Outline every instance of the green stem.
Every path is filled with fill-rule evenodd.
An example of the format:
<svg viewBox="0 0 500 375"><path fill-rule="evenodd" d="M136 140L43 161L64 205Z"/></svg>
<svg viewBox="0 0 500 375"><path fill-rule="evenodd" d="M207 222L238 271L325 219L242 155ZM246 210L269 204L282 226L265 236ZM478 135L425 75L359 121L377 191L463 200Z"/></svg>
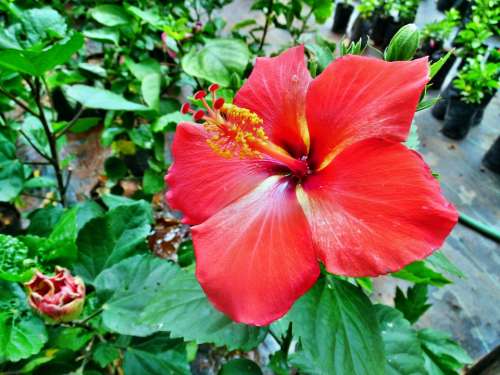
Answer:
<svg viewBox="0 0 500 375"><path fill-rule="evenodd" d="M274 0L269 0L268 8L266 14L266 18L264 28L260 42L260 43L258 51L259 53L263 48L268 31L269 27L272 17L273 6Z"/></svg>
<svg viewBox="0 0 500 375"><path fill-rule="evenodd" d="M485 224L476 220L469 216L463 213L460 213L459 220L461 223L467 226L492 239L497 242L500 242L500 231L491 226Z"/></svg>
<svg viewBox="0 0 500 375"><path fill-rule="evenodd" d="M28 107L28 105L23 102L7 91L1 87L0 88L0 93L6 96L10 99L12 100L23 109L28 112L34 116L38 117L38 114L34 111Z"/></svg>
<svg viewBox="0 0 500 375"><path fill-rule="evenodd" d="M103 312L103 308L99 308L89 315L83 319L79 321L73 322L76 324L80 325L84 324L98 315Z"/></svg>

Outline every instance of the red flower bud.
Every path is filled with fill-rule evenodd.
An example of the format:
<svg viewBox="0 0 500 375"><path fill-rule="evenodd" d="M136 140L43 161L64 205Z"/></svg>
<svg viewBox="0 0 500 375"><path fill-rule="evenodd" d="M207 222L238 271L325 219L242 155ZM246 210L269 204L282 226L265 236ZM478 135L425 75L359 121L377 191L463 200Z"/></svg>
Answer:
<svg viewBox="0 0 500 375"><path fill-rule="evenodd" d="M49 320L55 322L67 322L76 319L80 314L83 308L85 297L85 285L81 278L72 276L68 270L64 268L56 266L56 274L53 276L47 276L38 271L29 282L25 284L28 294L28 302L37 312Z"/></svg>

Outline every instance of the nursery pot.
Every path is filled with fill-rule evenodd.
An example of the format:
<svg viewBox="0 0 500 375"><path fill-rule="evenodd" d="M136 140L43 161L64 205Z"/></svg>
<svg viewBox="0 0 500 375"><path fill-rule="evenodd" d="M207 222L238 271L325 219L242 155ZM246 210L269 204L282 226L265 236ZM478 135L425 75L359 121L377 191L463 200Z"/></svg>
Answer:
<svg viewBox="0 0 500 375"><path fill-rule="evenodd" d="M422 45L421 50L423 56L430 56L443 48L443 41L439 40L432 39L428 39L427 41L426 39Z"/></svg>
<svg viewBox="0 0 500 375"><path fill-rule="evenodd" d="M479 105L478 109L472 120L472 126L476 126L480 124L481 122L486 108L489 104L496 93L496 91L494 91L494 92L486 94Z"/></svg>
<svg viewBox="0 0 500 375"><path fill-rule="evenodd" d="M368 39L368 35L371 25L370 21L360 16L358 16L354 22L352 27L350 31L350 41L356 42L361 39L363 46L367 44Z"/></svg>
<svg viewBox="0 0 500 375"><path fill-rule="evenodd" d="M344 34L346 30L348 24L352 13L354 9L352 5L340 2L336 6L335 10L334 19L332 27L332 32L340 34Z"/></svg>
<svg viewBox="0 0 500 375"><path fill-rule="evenodd" d="M390 18L386 26L384 38L382 45L381 44L382 49L385 49L389 44L391 40L397 32L404 24L400 23L402 22L396 22L394 19Z"/></svg>
<svg viewBox="0 0 500 375"><path fill-rule="evenodd" d="M379 46L383 44L386 32L386 29L390 21L390 17L377 15L374 20L373 23L370 35L370 38L374 41L375 45Z"/></svg>
<svg viewBox="0 0 500 375"><path fill-rule="evenodd" d="M448 59L434 77L430 80L431 89L440 89L449 72L456 60L456 55L451 54ZM432 62L438 61L442 57L446 55L447 51L444 50L433 53L431 57Z"/></svg>
<svg viewBox="0 0 500 375"><path fill-rule="evenodd" d="M13 235L17 233L21 228L21 216L19 212L13 204L6 202L0 202L0 234L8 234Z"/></svg>
<svg viewBox="0 0 500 375"><path fill-rule="evenodd" d="M438 0L437 3L437 9L442 12L443 12L452 8L455 2L455 0Z"/></svg>
<svg viewBox="0 0 500 375"><path fill-rule="evenodd" d="M448 104L451 97L458 97L459 95L458 91L456 90L454 86L450 83L440 94L441 99L432 107L431 113L433 117L439 120L444 120Z"/></svg>
<svg viewBox="0 0 500 375"><path fill-rule="evenodd" d="M446 137L457 140L465 138L472 124L472 120L479 106L466 103L461 100L460 97L450 97L445 117L444 127L440 130Z"/></svg>
<svg viewBox="0 0 500 375"><path fill-rule="evenodd" d="M500 173L500 136L499 136L485 155L483 159L483 163L487 168L496 173Z"/></svg>

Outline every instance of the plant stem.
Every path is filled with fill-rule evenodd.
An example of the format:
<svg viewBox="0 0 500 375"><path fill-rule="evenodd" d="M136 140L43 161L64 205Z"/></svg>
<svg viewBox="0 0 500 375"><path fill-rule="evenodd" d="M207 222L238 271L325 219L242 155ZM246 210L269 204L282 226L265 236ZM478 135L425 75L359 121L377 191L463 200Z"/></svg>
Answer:
<svg viewBox="0 0 500 375"><path fill-rule="evenodd" d="M283 340L282 346L281 347L281 351L286 359L288 358L288 354L293 337L292 324L290 321L286 334L286 335Z"/></svg>
<svg viewBox="0 0 500 375"><path fill-rule="evenodd" d="M41 100L41 88L40 79L36 77L34 86L29 83L34 90L35 98L39 113L39 118L42 124L46 136L48 141L51 155L50 160L55 172L57 181L61 204L64 206L66 205L65 196L65 188L62 171L60 167L55 135L52 132L49 124L46 118ZM51 95L48 92L47 95ZM29 80L26 81L30 82Z"/></svg>
<svg viewBox="0 0 500 375"><path fill-rule="evenodd" d="M67 125L56 134L56 139L57 139L65 134L76 122L79 119L83 112L85 108L85 107L82 106L70 121Z"/></svg>
<svg viewBox="0 0 500 375"><path fill-rule="evenodd" d="M88 321L92 319L98 315L103 312L103 308L99 308L89 315L83 319L79 321L73 322L76 324L80 325L84 324Z"/></svg>
<svg viewBox="0 0 500 375"><path fill-rule="evenodd" d="M266 18L264 28L260 42L260 43L258 51L259 53L263 48L268 31L269 27L272 17L273 6L274 0L269 0L269 3L268 8L266 14Z"/></svg>
<svg viewBox="0 0 500 375"><path fill-rule="evenodd" d="M28 107L28 105L23 102L7 91L1 87L0 88L0 93L8 97L8 98L12 100L18 105L26 111L33 115L34 116L38 117L38 114L34 111Z"/></svg>
<svg viewBox="0 0 500 375"><path fill-rule="evenodd" d="M302 34L304 33L307 26L307 24L310 18L314 11L314 7L311 6L311 7L305 18L303 19L301 28L298 33L298 34L294 36L294 42L296 43Z"/></svg>
<svg viewBox="0 0 500 375"><path fill-rule="evenodd" d="M46 160L49 164L53 164L52 163L51 157L47 155L42 151L34 144L26 133L25 133L21 128L20 133L26 140L35 151Z"/></svg>

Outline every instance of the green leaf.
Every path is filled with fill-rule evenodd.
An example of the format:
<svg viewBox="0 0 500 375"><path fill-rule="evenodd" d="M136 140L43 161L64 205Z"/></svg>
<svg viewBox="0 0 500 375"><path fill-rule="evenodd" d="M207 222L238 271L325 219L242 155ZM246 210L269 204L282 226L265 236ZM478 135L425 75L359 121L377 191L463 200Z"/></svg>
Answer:
<svg viewBox="0 0 500 375"><path fill-rule="evenodd" d="M427 301L427 284L417 284L407 289L407 293L406 297L401 289L397 286L394 302L397 309L402 312L405 318L412 324L416 322L432 305L426 303Z"/></svg>
<svg viewBox="0 0 500 375"><path fill-rule="evenodd" d="M53 228L60 218L64 212L64 209L60 206L48 206L32 211L28 217L30 221L30 225L28 228L28 234L33 235L44 237L45 236L49 236Z"/></svg>
<svg viewBox="0 0 500 375"><path fill-rule="evenodd" d="M157 132L174 131L178 123L183 122L190 121L192 120L191 116L187 114L183 114L179 111L175 111L175 112L164 115L156 119L152 126L152 131Z"/></svg>
<svg viewBox="0 0 500 375"><path fill-rule="evenodd" d="M443 66L446 62L453 52L453 49L446 54L446 55L442 57L437 61L431 64L430 67L430 79L432 79L438 72Z"/></svg>
<svg viewBox="0 0 500 375"><path fill-rule="evenodd" d="M472 360L466 352L454 341L448 333L443 332L431 329L418 330L418 337L421 342L422 347L428 357L426 361L426 367L431 374L432 369L438 368L445 374L459 374L458 370L462 368L466 364L472 363Z"/></svg>
<svg viewBox="0 0 500 375"><path fill-rule="evenodd" d="M118 46L120 37L120 35L118 31L112 28L100 28L102 29L85 30L83 33L84 36L91 39L103 42L110 42Z"/></svg>
<svg viewBox="0 0 500 375"><path fill-rule="evenodd" d="M360 375L372 375L385 374L385 360L382 339L376 318L369 300L360 289L345 281L332 278L321 278L311 290L297 301L284 319L293 323L294 333L300 338L302 345L302 350L292 356L291 363L302 371L312 374L322 374L341 375L345 374Z"/></svg>
<svg viewBox="0 0 500 375"><path fill-rule="evenodd" d="M23 317L13 317L9 311L4 311L0 313L0 362L6 360L14 362L27 358L39 352L47 340L47 333L43 322L37 317L30 315Z"/></svg>
<svg viewBox="0 0 500 375"><path fill-rule="evenodd" d="M23 188L24 178L24 172L22 164L17 160L16 153L16 145L0 132L0 187L1 185L0 194L0 201L8 202L16 198L21 192Z"/></svg>
<svg viewBox="0 0 500 375"><path fill-rule="evenodd" d="M148 105L151 108L157 111L159 110L160 101L161 83L161 75L154 73L145 76L141 83L141 93L144 100Z"/></svg>
<svg viewBox="0 0 500 375"><path fill-rule="evenodd" d="M143 183L143 189L146 194L155 194L162 191L165 187L164 178L164 173L158 173L150 168L149 168L144 172Z"/></svg>
<svg viewBox="0 0 500 375"><path fill-rule="evenodd" d="M85 106L83 107L90 108L112 110L135 111L139 111L148 110L148 108L140 104L129 101L123 97L111 91L95 87L83 85L75 85L68 87L66 92L69 97Z"/></svg>
<svg viewBox="0 0 500 375"><path fill-rule="evenodd" d="M143 81L145 77L149 75L154 74L161 75L160 65L157 60L151 59L145 59L138 63L135 63L131 58L127 57L125 59L125 64L130 71L134 76L137 80Z"/></svg>
<svg viewBox="0 0 500 375"><path fill-rule="evenodd" d="M248 359L244 358L234 359L229 361L223 365L218 375L262 375L262 372L259 366L254 362Z"/></svg>
<svg viewBox="0 0 500 375"><path fill-rule="evenodd" d="M462 278L466 275L454 264L444 255L443 251L437 251L427 258L426 257L426 261L435 268L444 271Z"/></svg>
<svg viewBox="0 0 500 375"><path fill-rule="evenodd" d="M97 117L88 117L86 118L81 118L76 121L72 127L71 125L70 131L73 133L78 133L85 132L98 125L101 123L101 118Z"/></svg>
<svg viewBox="0 0 500 375"><path fill-rule="evenodd" d="M126 375L141 375L145 374L152 375L162 375L166 374L187 375L191 373L187 359L185 347L177 340L172 340L166 333L161 333L143 339L139 338L135 338L127 349L124 361L124 368Z"/></svg>
<svg viewBox="0 0 500 375"><path fill-rule="evenodd" d="M250 59L250 54L246 44L241 41L233 39L214 39L207 41L201 50L197 51L193 49L182 58L182 67L187 74L200 78L205 79L210 82L217 83L225 87L231 85L231 78L232 74L242 75Z"/></svg>
<svg viewBox="0 0 500 375"><path fill-rule="evenodd" d="M22 12L21 22L28 39L32 44L45 39L48 37L55 37L62 38L66 35L67 27L65 20L58 12L50 8L46 7L39 9L30 9Z"/></svg>
<svg viewBox="0 0 500 375"><path fill-rule="evenodd" d="M39 177L35 177L28 180L24 183L23 190L30 189L34 189L47 188L56 187L56 182L51 178L43 176L37 176Z"/></svg>
<svg viewBox="0 0 500 375"><path fill-rule="evenodd" d="M146 201L138 201L128 205L115 207L103 216L95 218L88 222L78 234L77 244L79 249L78 256L78 260L74 268L77 274L81 275L86 281L91 281L103 270L111 266L132 254L139 245L145 242L150 230L150 223L153 221L151 207Z"/></svg>
<svg viewBox="0 0 500 375"><path fill-rule="evenodd" d="M420 145L420 140L419 138L417 126L415 122L412 122L410 129L409 135L405 143L406 147L413 150L418 150Z"/></svg>
<svg viewBox="0 0 500 375"><path fill-rule="evenodd" d="M330 17L332 13L332 1L328 0L304 0L308 5L313 8L313 12L315 19L318 23L322 24L327 21Z"/></svg>
<svg viewBox="0 0 500 375"><path fill-rule="evenodd" d="M47 241L42 242L39 250L41 258L45 261L56 261L60 263L68 263L76 259L77 251L76 242L78 229L77 222L77 217L78 207L74 207L63 214L60 219L54 227Z"/></svg>
<svg viewBox="0 0 500 375"><path fill-rule="evenodd" d="M397 272L391 274L392 276L409 281L415 283L423 283L441 287L448 284L452 282L441 274L428 267L424 261L417 261L410 264L401 270Z"/></svg>
<svg viewBox="0 0 500 375"><path fill-rule="evenodd" d="M265 336L266 330L232 322L229 318L214 309L207 299L193 274L183 271L177 266L163 259L154 257L148 254L143 254L126 259L101 273L94 282L99 298L106 300L102 317L105 326L109 329L125 335L146 336L159 331L169 331L173 337L182 337L187 341L192 340L198 343L213 343L217 345L226 345L229 350L238 348L249 350L255 347Z"/></svg>
<svg viewBox="0 0 500 375"><path fill-rule="evenodd" d="M42 51L16 50L6 50L0 51L0 66L9 69L22 73L36 76L40 76L49 70L68 61L74 53L78 51L83 45L83 36L79 33L74 33L69 39L61 41Z"/></svg>
<svg viewBox="0 0 500 375"><path fill-rule="evenodd" d="M49 346L61 349L69 350L73 351L77 351L83 348L90 340L93 337L94 333L87 330L83 328L77 327L57 327L50 331L49 340Z"/></svg>
<svg viewBox="0 0 500 375"><path fill-rule="evenodd" d="M34 260L28 260L28 247L22 242L16 238L8 235L0 234L0 279L15 282L26 282L32 277L33 271L32 269L35 264Z"/></svg>
<svg viewBox="0 0 500 375"><path fill-rule="evenodd" d="M112 157L107 158L104 165L105 172L108 178L112 181L118 181L124 178L128 173L128 168L125 163L122 159L114 156L110 156Z"/></svg>
<svg viewBox="0 0 500 375"><path fill-rule="evenodd" d="M90 15L98 22L106 26L110 27L124 25L129 25L132 20L130 16L122 6L109 4L106 4L97 6L90 10Z"/></svg>
<svg viewBox="0 0 500 375"><path fill-rule="evenodd" d="M408 321L404 319L402 313L395 309L388 306L380 305L375 305L374 308L382 333L382 339L384 343L384 348L387 360L386 365L386 375L426 375L423 353L416 333Z"/></svg>
<svg viewBox="0 0 500 375"><path fill-rule="evenodd" d="M412 59L419 45L420 35L418 28L415 24L407 24L399 29L390 42L384 53L384 59L387 61L403 61Z"/></svg>
<svg viewBox="0 0 500 375"><path fill-rule="evenodd" d="M113 345L109 343L99 343L96 347L92 355L92 359L102 368L104 368L115 360L119 358L120 354L119 350Z"/></svg>

